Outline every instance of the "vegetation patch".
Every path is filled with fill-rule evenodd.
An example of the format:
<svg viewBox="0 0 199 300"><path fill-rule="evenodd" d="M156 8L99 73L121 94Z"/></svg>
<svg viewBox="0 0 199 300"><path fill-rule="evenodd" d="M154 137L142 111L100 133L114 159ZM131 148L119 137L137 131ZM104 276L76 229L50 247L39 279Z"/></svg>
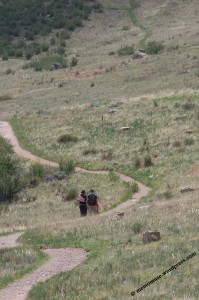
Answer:
<svg viewBox="0 0 199 300"><path fill-rule="evenodd" d="M153 42L149 42L146 46L145 48L146 52L146 53L151 54L157 54L161 52L164 48L164 45L161 43L157 43L159 42L151 41Z"/></svg>
<svg viewBox="0 0 199 300"><path fill-rule="evenodd" d="M23 276L27 273L31 272L35 269L42 263L44 263L47 259L47 255L39 251L34 250L30 249L26 249L21 247L16 247L18 248L8 249L0 249L0 288L4 288L9 283Z"/></svg>
<svg viewBox="0 0 199 300"><path fill-rule="evenodd" d="M41 58L34 59L29 63L24 64L23 69L33 68L35 71L50 70L51 70L54 64L55 64L61 68L66 68L67 66L67 60L60 55L46 55L48 56L39 57Z"/></svg>
<svg viewBox="0 0 199 300"><path fill-rule="evenodd" d="M126 46L120 48L120 50L119 48L117 52L119 56L121 56L132 55L134 52L134 48L135 47L131 46L126 45Z"/></svg>
<svg viewBox="0 0 199 300"><path fill-rule="evenodd" d="M67 133L62 135L58 138L57 142L60 143L77 142L75 141L77 141L77 137L75 137L70 134Z"/></svg>
<svg viewBox="0 0 199 300"><path fill-rule="evenodd" d="M83 0L67 1L44 1L37 0L33 1L25 0L16 0L13 4L12 0L3 1L1 5L0 16L0 54L4 59L8 59L8 57L26 57L26 59L30 59L34 55L48 51L48 46L38 42L35 44L36 39L41 36L43 37L49 35L54 30L72 31L76 28L82 26L82 21L88 18L92 10L96 12L101 12L102 8L101 5L92 1Z"/></svg>

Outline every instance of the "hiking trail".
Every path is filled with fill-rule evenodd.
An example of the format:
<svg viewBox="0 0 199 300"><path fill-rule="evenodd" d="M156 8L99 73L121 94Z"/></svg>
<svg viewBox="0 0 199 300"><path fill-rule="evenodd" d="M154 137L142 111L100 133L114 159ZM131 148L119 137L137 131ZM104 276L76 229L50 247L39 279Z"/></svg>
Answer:
<svg viewBox="0 0 199 300"><path fill-rule="evenodd" d="M25 300L32 286L40 282L44 281L58 273L70 270L85 260L87 255L86 251L82 249L72 248L62 248L60 249L46 249L42 251L50 256L50 260L42 266L31 273L26 275L22 278L11 283L5 288L0 290L0 299L5 300ZM19 155L36 162L54 167L58 167L58 163L47 160L34 155L30 152L22 148L21 147L9 123L7 122L0 122L0 135L9 140L13 146L15 152ZM119 176L121 180L138 184L138 192L134 194L132 198L120 204L116 207L97 216L97 217L104 216L110 216L114 213L127 208L137 201L148 194L151 189L140 182L135 180L131 177L118 172L113 172ZM0 248L13 247L17 247L17 239L24 233L15 233L7 236L0 237ZM76 166L75 171L78 172L85 172L95 174L107 174L110 172L106 170L90 171Z"/></svg>

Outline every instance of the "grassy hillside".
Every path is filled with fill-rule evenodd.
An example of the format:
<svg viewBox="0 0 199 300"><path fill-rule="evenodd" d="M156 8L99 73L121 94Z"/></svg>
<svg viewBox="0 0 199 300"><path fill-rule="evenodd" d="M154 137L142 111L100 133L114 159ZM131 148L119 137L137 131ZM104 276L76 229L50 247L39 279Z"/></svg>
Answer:
<svg viewBox="0 0 199 300"><path fill-rule="evenodd" d="M1 232L5 232L22 229L26 231L23 239L24 247L33 247L37 250L41 246L64 247L73 246L82 247L90 251L87 261L72 271L61 274L33 288L28 299L129 299L133 292L196 251L196 255L134 296L133 299L187 299L198 299L199 290L198 263L198 197L199 104L198 66L199 62L198 22L199 5L197 0L185 1L158 0L138 1L101 0L103 14L92 12L88 20L71 35L70 42L67 46L68 66L61 70L36 72L30 68L24 68L25 63L23 59L11 59L7 61L0 61L1 75L0 88L0 120L10 121L22 146L34 153L57 162L61 159L73 159L76 165L91 169L106 169L117 170L136 178L153 188L150 195L128 209L120 220L99 215L95 218L78 219L79 212L75 202L62 202L60 188L74 187L78 189L94 187L100 196L103 210L115 206L119 201L128 199L129 187L112 175L98 175L74 174L60 182L53 183L43 182L35 188L26 189L17 202L7 206L1 206ZM160 242L143 245L142 234L147 230L160 230L162 238ZM147 51L147 56L142 59L133 59L131 53L144 47ZM147 50L151 46L162 45L161 51L155 54ZM191 187L193 191L182 192L183 187ZM68 140L64 143L58 142L64 135ZM77 58L77 65L71 65L73 58ZM44 58L40 53L37 58L39 62ZM130 127L125 132L121 127ZM30 64L36 62L30 58Z"/></svg>

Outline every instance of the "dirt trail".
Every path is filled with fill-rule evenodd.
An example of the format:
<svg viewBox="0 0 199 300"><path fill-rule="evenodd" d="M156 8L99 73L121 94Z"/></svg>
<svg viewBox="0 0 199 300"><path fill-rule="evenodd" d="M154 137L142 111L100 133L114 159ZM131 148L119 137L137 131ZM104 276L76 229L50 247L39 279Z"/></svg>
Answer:
<svg viewBox="0 0 199 300"><path fill-rule="evenodd" d="M53 162L39 157L34 155L30 152L21 148L17 139L12 129L12 128L8 122L0 122L0 133L3 137L8 139L12 144L16 153L26 158L39 163L52 166L54 167L58 167L58 163ZM138 181L134 180L131 176L127 176L118 172L114 172L123 180L129 182L134 182L138 184L139 189L138 193L134 194L132 199L129 199L129 200L122 203L115 208L107 212L103 213L103 215L109 215L116 211L122 210L127 208L132 205L133 202L140 199L148 194L150 190L149 188ZM80 172L85 172L95 174L107 174L110 172L108 171L101 170L99 171L89 171L82 168L76 167L75 171Z"/></svg>
<svg viewBox="0 0 199 300"><path fill-rule="evenodd" d="M0 290L0 299L5 300L25 300L28 293L32 286L39 282L44 281L54 275L63 271L69 270L73 268L82 262L86 257L87 252L82 249L77 249L68 248L64 249L51 249L41 250L46 253L51 257L50 261L30 274L25 276L25 277L10 284L4 289ZM24 157L32 160L39 163L53 166L54 167L58 167L58 164L54 162L40 158L25 150L21 148L15 135L9 123L5 122L0 122L0 133L3 137L8 139L12 144L16 153ZM138 184L139 190L138 192L134 194L132 198L113 209L103 213L97 216L98 218L101 216L110 216L117 212L125 209L131 206L134 202L139 200L148 194L150 190L148 187L130 177L125 175L118 172L114 172L121 178L119 179L129 182L135 182ZM17 246L16 241L22 233L16 233L10 236L0 237L0 248L10 247ZM85 172L95 174L107 174L110 172L105 170L94 171L90 171L83 169L79 167L75 167L77 172Z"/></svg>
<svg viewBox="0 0 199 300"><path fill-rule="evenodd" d="M61 272L64 272L70 270L78 265L86 259L87 253L86 251L82 249L70 248L62 249L47 249L42 251L50 256L50 260L46 263L31 273L27 275L21 279L14 282L10 284L5 288L0 290L0 300L25 300L32 286L40 282L45 281L51 277ZM24 233L16 233L8 236L0 237L0 248L13 247L17 246L17 239Z"/></svg>
<svg viewBox="0 0 199 300"><path fill-rule="evenodd" d="M39 163L49 165L54 167L58 167L58 164L54 162L46 160L34 155L30 152L20 147L19 143L12 129L12 128L8 122L0 122L0 135L2 135L2 136L10 141L14 148L14 151L21 156L23 156L23 157Z"/></svg>

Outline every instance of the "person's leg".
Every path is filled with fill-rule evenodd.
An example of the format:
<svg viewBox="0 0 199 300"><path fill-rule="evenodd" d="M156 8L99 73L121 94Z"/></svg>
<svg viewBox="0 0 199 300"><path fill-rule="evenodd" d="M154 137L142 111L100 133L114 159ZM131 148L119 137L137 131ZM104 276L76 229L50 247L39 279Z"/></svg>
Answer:
<svg viewBox="0 0 199 300"><path fill-rule="evenodd" d="M82 209L83 216L86 216L87 214L87 207L88 206L84 205L83 204Z"/></svg>
<svg viewBox="0 0 199 300"><path fill-rule="evenodd" d="M88 213L88 215L91 215L92 213L92 207L90 206L87 207Z"/></svg>

